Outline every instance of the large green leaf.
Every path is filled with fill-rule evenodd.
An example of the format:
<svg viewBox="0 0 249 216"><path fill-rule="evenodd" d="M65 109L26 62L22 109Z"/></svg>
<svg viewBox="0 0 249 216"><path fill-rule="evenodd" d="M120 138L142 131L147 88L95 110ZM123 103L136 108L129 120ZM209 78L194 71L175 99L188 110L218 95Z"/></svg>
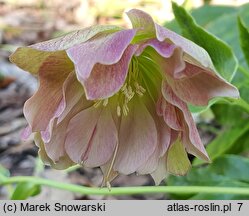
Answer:
<svg viewBox="0 0 249 216"><path fill-rule="evenodd" d="M210 33L206 31L200 26L199 26L191 16L184 8L179 6L175 3L172 3L174 15L183 33L183 35L205 49L209 54L217 70L223 77L229 81L231 81L237 69L238 64L237 60L230 47L222 41Z"/></svg>
<svg viewBox="0 0 249 216"><path fill-rule="evenodd" d="M206 28L210 25L209 24L225 15L232 14L237 12L237 8L229 6L217 6L209 5L205 5L201 7L192 11L191 14L199 25L205 28Z"/></svg>
<svg viewBox="0 0 249 216"><path fill-rule="evenodd" d="M230 155L226 155L216 159L212 164L205 166L199 167L195 167L189 172L187 176L182 177L176 176L170 176L168 179L167 184L177 186L183 185L188 186L224 186L235 187L233 186L240 187L249 187L249 159L240 156ZM219 199L225 198L232 199L240 198L248 199L249 196L240 196L240 197L232 195L227 196L216 194L214 195L198 194L194 196L192 195L192 198L199 199L206 199L210 198ZM186 197L186 195L182 196L178 196L173 198L190 198L191 196Z"/></svg>

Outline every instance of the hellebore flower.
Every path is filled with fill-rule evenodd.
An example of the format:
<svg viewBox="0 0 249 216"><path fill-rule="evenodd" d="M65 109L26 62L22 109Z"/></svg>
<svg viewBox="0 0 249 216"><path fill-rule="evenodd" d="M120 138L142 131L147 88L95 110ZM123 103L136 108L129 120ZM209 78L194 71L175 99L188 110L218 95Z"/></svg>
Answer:
<svg viewBox="0 0 249 216"><path fill-rule="evenodd" d="M24 114L29 124L24 133L26 137L33 133L35 141L40 150L40 155L43 161L58 169L63 169L75 164L82 164L87 167L101 167L104 175L104 183L107 184L119 174L150 174L158 185L165 176L167 172L178 175L184 175L190 168L187 152L199 158L209 162L208 156L202 143L187 104L202 106L207 105L209 100L215 97L239 97L237 89L217 74L209 56L206 51L192 42L167 29L156 24L149 15L142 11L134 9L127 13L133 25L133 29L124 29L114 26L96 26L77 31L56 39L17 49L9 59L23 69L39 77L40 85L38 91L24 104Z"/></svg>

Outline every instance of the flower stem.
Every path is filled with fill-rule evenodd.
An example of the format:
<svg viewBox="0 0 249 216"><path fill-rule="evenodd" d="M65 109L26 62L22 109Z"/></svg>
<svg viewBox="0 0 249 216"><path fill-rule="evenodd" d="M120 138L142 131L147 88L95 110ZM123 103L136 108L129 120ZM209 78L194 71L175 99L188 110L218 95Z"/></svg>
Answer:
<svg viewBox="0 0 249 216"><path fill-rule="evenodd" d="M36 177L22 176L13 177L1 179L0 185L6 185L16 183L24 182L28 182L33 183L39 185L48 186L50 187L73 192L86 195L127 195L138 194L161 193L187 194L203 193L210 194L232 194L249 195L249 188L229 187L224 187L202 186L152 186L130 187L113 187L109 192L108 188L91 188L72 184L59 182L41 178Z"/></svg>

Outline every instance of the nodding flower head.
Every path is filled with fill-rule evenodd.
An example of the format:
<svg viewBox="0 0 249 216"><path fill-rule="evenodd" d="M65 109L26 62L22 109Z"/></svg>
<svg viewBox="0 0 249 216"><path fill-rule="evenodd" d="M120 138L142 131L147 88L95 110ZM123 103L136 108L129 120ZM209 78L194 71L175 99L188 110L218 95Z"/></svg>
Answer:
<svg viewBox="0 0 249 216"><path fill-rule="evenodd" d="M40 84L39 89L24 105L24 113L29 125L23 133L24 138L34 133L35 142L40 149L39 153L43 161L58 169L63 169L76 164L81 164L87 167L101 167L104 177L104 183L107 184L119 174L127 175L135 172L139 174L150 174L158 185L165 176L167 172L178 175L184 175L190 168L187 152L199 158L209 162L208 156L202 143L187 104L202 106L207 105L209 100L215 97L239 97L237 89L217 74L207 52L192 42L169 30L155 23L149 15L142 11L134 9L127 13L133 27L132 29L124 29L114 26L95 26L73 32L62 37L25 47L19 48L11 55L10 60L21 68L39 77Z"/></svg>

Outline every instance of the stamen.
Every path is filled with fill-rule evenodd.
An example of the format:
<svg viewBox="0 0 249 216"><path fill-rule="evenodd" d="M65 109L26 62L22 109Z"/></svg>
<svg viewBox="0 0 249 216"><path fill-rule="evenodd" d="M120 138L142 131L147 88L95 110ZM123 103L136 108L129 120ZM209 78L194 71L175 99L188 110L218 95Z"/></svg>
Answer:
<svg viewBox="0 0 249 216"><path fill-rule="evenodd" d="M111 185L109 181L108 182L107 180L106 185L109 191L111 191Z"/></svg>
<svg viewBox="0 0 249 216"><path fill-rule="evenodd" d="M122 86L121 91L125 91L126 89L127 83L126 83Z"/></svg>
<svg viewBox="0 0 249 216"><path fill-rule="evenodd" d="M125 103L122 110L123 110L123 113L126 117L128 115L129 109L126 103Z"/></svg>
<svg viewBox="0 0 249 216"><path fill-rule="evenodd" d="M146 89L144 88L136 82L135 81L134 85L136 89L136 93L140 96L143 96L146 91Z"/></svg>
<svg viewBox="0 0 249 216"><path fill-rule="evenodd" d="M119 118L121 115L121 108L118 104L117 109L117 114Z"/></svg>
<svg viewBox="0 0 249 216"><path fill-rule="evenodd" d="M105 100L104 98L103 105L105 107L106 107L108 103L108 98L106 98Z"/></svg>
<svg viewBox="0 0 249 216"><path fill-rule="evenodd" d="M93 106L96 108L100 106L102 101L100 100L99 100L95 102Z"/></svg>
<svg viewBox="0 0 249 216"><path fill-rule="evenodd" d="M141 97L144 95L143 92L139 91L141 90L136 89L136 93Z"/></svg>

